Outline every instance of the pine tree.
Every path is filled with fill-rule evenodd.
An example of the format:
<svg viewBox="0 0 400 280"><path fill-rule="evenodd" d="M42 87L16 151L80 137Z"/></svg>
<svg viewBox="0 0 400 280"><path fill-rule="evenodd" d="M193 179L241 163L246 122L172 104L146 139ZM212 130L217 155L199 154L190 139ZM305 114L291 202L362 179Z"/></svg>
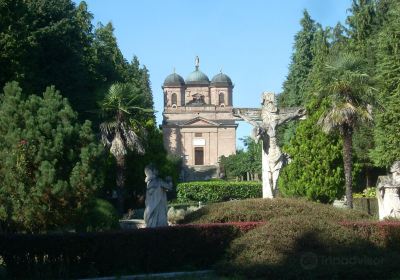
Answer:
<svg viewBox="0 0 400 280"><path fill-rule="evenodd" d="M101 164L101 146L97 144L89 121L81 125L77 122L77 115L72 109L66 100L52 87L47 88L42 97L36 95L24 96L21 89L16 82L6 84L4 88L4 93L0 95L0 156L2 160L0 164L0 223L4 230L13 231L19 230L34 232L66 227L73 225L78 213L93 197L96 190L102 186L102 177L99 171Z"/></svg>

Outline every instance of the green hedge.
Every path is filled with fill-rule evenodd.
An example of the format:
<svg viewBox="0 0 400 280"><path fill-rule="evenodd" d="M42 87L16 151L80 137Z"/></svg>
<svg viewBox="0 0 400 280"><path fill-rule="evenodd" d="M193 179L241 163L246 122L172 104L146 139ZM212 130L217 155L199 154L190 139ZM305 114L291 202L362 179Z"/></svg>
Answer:
<svg viewBox="0 0 400 280"><path fill-rule="evenodd" d="M200 181L194 182L181 183L177 185L177 198L179 202L197 201L206 202L219 202L226 201L234 199L238 199L257 198L262 197L262 187L261 182L254 182L244 181L240 182L222 181Z"/></svg>

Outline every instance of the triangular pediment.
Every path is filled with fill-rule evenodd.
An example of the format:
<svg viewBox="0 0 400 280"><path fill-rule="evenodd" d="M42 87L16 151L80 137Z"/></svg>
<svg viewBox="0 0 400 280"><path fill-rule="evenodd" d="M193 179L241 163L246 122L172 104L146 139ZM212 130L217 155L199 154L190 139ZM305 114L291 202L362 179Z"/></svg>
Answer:
<svg viewBox="0 0 400 280"><path fill-rule="evenodd" d="M183 126L218 126L219 124L215 122L211 121L201 117L196 117L180 125Z"/></svg>

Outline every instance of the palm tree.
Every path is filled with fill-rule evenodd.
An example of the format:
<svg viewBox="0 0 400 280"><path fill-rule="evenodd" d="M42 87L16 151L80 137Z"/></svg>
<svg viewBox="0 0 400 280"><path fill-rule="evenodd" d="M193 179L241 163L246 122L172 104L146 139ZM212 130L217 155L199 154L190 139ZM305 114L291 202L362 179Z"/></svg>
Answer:
<svg viewBox="0 0 400 280"><path fill-rule="evenodd" d="M323 130L327 133L334 131L339 131L343 141L343 157L345 176L345 185L347 204L347 208L353 208L352 183L352 139L354 130L358 125L372 120L372 107L373 95L372 80L369 75L362 71L363 67L363 60L347 53L338 56L327 66L325 75L326 79L323 83L319 95L320 98L328 98L330 106L326 110L319 119L318 124L322 126Z"/></svg>
<svg viewBox="0 0 400 280"><path fill-rule="evenodd" d="M122 215L124 210L124 190L126 179L126 156L129 151L134 151L140 154L145 153L143 142L139 136L138 131L144 131L138 120L143 117L143 113L153 112L151 109L145 109L140 106L143 104L143 97L140 91L131 84L127 83L116 83L111 86L100 106L105 121L100 124L101 137L104 145L108 147L111 154L116 158L116 175L117 201L119 214Z"/></svg>

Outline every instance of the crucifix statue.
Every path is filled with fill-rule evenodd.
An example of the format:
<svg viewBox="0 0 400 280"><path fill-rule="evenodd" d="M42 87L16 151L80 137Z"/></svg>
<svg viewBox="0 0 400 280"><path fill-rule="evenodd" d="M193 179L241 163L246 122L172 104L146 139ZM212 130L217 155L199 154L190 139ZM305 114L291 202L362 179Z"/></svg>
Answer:
<svg viewBox="0 0 400 280"><path fill-rule="evenodd" d="M274 198L277 193L277 182L280 170L283 164L288 160L288 156L282 153L277 143L276 132L278 126L294 119L304 119L306 115L306 109L297 107L291 108L285 108L277 109L276 98L274 93L263 92L262 97L262 109L234 108L233 111L233 115L249 123L253 126L253 136L257 143L261 138L263 147L262 152L262 184L263 198Z"/></svg>

